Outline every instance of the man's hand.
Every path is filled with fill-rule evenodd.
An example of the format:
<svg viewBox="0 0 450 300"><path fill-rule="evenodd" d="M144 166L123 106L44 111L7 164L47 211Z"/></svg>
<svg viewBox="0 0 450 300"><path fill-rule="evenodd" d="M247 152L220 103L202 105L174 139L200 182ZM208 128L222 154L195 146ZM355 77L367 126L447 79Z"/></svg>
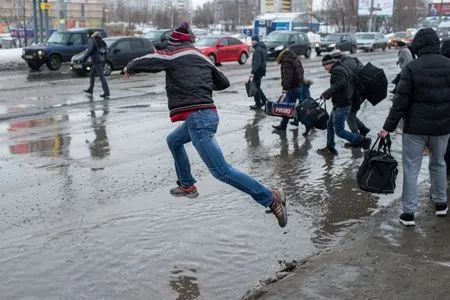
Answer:
<svg viewBox="0 0 450 300"><path fill-rule="evenodd" d="M389 132L384 129L381 129L378 135L383 138L386 138L389 134Z"/></svg>
<svg viewBox="0 0 450 300"><path fill-rule="evenodd" d="M282 94L286 94L288 91L283 89L282 92Z"/></svg>
<svg viewBox="0 0 450 300"><path fill-rule="evenodd" d="M249 75L249 79L252 80L253 80L254 74L250 73Z"/></svg>

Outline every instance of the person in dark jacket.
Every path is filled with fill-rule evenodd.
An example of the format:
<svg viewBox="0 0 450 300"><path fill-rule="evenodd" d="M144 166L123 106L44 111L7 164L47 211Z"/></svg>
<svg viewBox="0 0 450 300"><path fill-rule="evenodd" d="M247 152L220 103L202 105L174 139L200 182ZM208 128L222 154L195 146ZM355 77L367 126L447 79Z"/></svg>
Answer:
<svg viewBox="0 0 450 300"><path fill-rule="evenodd" d="M353 94L351 110L347 117L346 121L349 128L353 133L358 132L363 136L365 136L371 131L357 116L357 114L360 109L361 105L364 100L360 93L357 73L363 66L362 62L358 58L351 56L346 55L341 52L338 52L331 55L334 57L340 59L344 66L348 67L353 74L352 78L353 88L354 94ZM343 145L346 147L360 147L362 143L353 144L348 142Z"/></svg>
<svg viewBox="0 0 450 300"><path fill-rule="evenodd" d="M448 58L450 58L450 40L446 40L442 43L441 48L441 54ZM447 166L447 173L450 174L450 139L449 141L445 155L445 159Z"/></svg>
<svg viewBox="0 0 450 300"><path fill-rule="evenodd" d="M424 146L429 149L429 170L431 182L431 198L435 203L436 215L443 216L447 214L447 189L446 166L444 157L450 134L450 59L440 55L440 43L436 32L431 28L424 28L417 32L412 43L412 47L418 58L411 61L403 68L395 97L388 116L379 135L384 138L391 132L395 130L399 122L403 118L402 150L403 172L403 187L402 194L403 212L398 219L405 226L415 225L414 216L418 205L417 182L421 167Z"/></svg>
<svg viewBox="0 0 450 300"><path fill-rule="evenodd" d="M260 41L258 36L252 36L251 41L254 48L254 52L252 58L252 68L249 77L255 84L258 89L258 91L254 97L255 105L250 106L251 109L261 109L266 103L267 99L261 88L261 84L262 78L266 75L267 57L267 49L265 44L261 41Z"/></svg>
<svg viewBox="0 0 450 300"><path fill-rule="evenodd" d="M271 209L278 220L279 226L284 227L287 223L286 198L281 188L269 188L263 185L248 175L236 169L226 162L222 151L216 141L215 136L219 122L217 110L212 97L213 90L225 90L230 84L227 78L209 59L193 46L187 25L185 21L181 26L176 28L170 36L167 48L131 61L123 71L126 77L133 73L144 72L154 73L164 71L166 72L166 88L171 122L184 121L181 125L172 131L167 138L169 148L174 158L177 177L177 186L170 190L171 195L193 198L199 196L191 170L189 160L184 145L191 142L214 177L248 194L260 204Z"/></svg>
<svg viewBox="0 0 450 300"><path fill-rule="evenodd" d="M353 75L351 71L348 67L344 66L340 59L336 58L329 54L328 54L323 57L322 62L323 67L331 74L330 81L330 88L321 94L321 98L327 100L332 99L333 108L330 115L327 128L327 146L318 150L318 153L325 154L337 155L337 151L335 149L335 142L334 138L335 134L353 144L360 144L364 149L368 149L370 147L371 139L363 136L357 132L350 132L345 129L345 121L351 109L354 94L353 79Z"/></svg>
<svg viewBox="0 0 450 300"><path fill-rule="evenodd" d="M297 99L303 102L302 95L302 84L304 80L304 70L301 62L297 59L297 55L292 51L288 49L284 49L277 57L277 61L281 66L281 80L282 92L285 99L284 101L288 103L296 103ZM271 125L275 130L282 131L286 131L287 125L289 121L289 117L283 117L281 123L278 125Z"/></svg>
<svg viewBox="0 0 450 300"><path fill-rule="evenodd" d="M95 76L98 75L102 84L103 94L100 95L100 97L106 98L110 96L110 92L109 87L104 74L104 66L106 53L101 53L101 49L106 49L106 43L102 39L99 32L94 33L91 29L88 32L89 39L88 40L88 49L80 61L83 62L89 57L91 58L92 64L90 75L90 84L88 89L83 91L92 95L95 83Z"/></svg>

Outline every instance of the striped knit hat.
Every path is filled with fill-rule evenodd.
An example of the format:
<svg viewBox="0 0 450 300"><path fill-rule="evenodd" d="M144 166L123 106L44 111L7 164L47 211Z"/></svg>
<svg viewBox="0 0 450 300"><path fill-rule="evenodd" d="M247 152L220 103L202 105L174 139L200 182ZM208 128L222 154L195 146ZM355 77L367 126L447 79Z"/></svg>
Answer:
<svg viewBox="0 0 450 300"><path fill-rule="evenodd" d="M171 35L170 35L168 43L171 45L179 45L184 42L188 41L191 42L192 38L189 31L189 25L187 22L183 22L176 28L175 28Z"/></svg>

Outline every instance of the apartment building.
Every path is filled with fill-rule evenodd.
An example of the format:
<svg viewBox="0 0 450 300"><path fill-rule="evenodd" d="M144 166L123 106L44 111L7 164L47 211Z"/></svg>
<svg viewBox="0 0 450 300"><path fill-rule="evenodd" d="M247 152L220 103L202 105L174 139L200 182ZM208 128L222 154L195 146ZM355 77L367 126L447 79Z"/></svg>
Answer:
<svg viewBox="0 0 450 300"><path fill-rule="evenodd" d="M62 9L66 26L68 28L80 26L97 26L101 25L104 17L104 0L64 0ZM0 15L13 23L18 19L22 22L25 18L32 24L33 12L33 0L0 0ZM49 0L48 3L49 6L48 11L51 27L56 28L59 22L59 1L55 0Z"/></svg>

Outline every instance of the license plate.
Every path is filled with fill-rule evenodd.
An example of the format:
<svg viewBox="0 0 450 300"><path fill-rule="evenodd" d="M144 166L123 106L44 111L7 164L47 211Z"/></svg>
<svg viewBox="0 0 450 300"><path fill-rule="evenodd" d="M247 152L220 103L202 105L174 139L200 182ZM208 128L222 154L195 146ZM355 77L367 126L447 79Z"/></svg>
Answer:
<svg viewBox="0 0 450 300"><path fill-rule="evenodd" d="M321 50L327 50L327 47L321 47Z"/></svg>
<svg viewBox="0 0 450 300"><path fill-rule="evenodd" d="M74 67L72 68L77 69L82 69L82 65L78 64L76 64L72 66Z"/></svg>
<svg viewBox="0 0 450 300"><path fill-rule="evenodd" d="M25 58L28 59L32 59L33 57L33 55L25 55Z"/></svg>
<svg viewBox="0 0 450 300"><path fill-rule="evenodd" d="M267 54L271 54L273 52L271 51L267 51Z"/></svg>

